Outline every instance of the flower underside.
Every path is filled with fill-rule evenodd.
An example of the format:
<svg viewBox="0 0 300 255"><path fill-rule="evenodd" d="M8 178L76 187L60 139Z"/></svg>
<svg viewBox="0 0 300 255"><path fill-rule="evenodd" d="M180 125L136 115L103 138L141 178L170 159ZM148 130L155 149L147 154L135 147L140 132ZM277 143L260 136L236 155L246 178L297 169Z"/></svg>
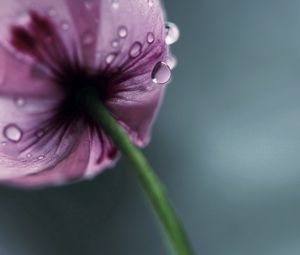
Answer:
<svg viewBox="0 0 300 255"><path fill-rule="evenodd" d="M104 1L101 10L99 1L94 1L94 8L83 8L79 2L74 3L68 0L66 5L71 14L68 19L60 20L51 13L41 8L28 8L26 22L9 22L9 45L7 53L0 47L0 53L7 58L6 62L12 72L6 74L4 83L0 83L0 96L8 95L15 100L15 105L9 108L5 118L0 123L2 134L0 141L0 164L2 168L0 179L22 185L35 186L57 183L93 176L114 162L118 155L117 150L103 130L94 120L86 106L87 95L94 93L136 145L143 146L148 140L150 127L164 90L162 85L170 79L170 69L166 63L168 52L168 48L165 42L165 28L159 2L149 5L147 1L138 3L131 1L118 6L110 6ZM18 65L29 71L22 79L23 71L12 71ZM128 19L127 10L134 10L136 19ZM6 99L2 102L0 97L0 108L4 108L9 103ZM111 14L105 13L106 8ZM19 120L16 114L21 114ZM131 9L137 4L138 8Z"/></svg>

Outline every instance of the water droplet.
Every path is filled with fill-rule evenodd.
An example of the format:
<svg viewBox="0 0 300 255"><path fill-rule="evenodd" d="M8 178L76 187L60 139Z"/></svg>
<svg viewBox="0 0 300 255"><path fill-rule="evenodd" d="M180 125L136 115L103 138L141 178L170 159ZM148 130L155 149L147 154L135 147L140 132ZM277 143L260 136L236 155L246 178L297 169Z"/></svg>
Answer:
<svg viewBox="0 0 300 255"><path fill-rule="evenodd" d="M54 8L50 8L48 12L48 14L51 18L52 17L56 16L56 12Z"/></svg>
<svg viewBox="0 0 300 255"><path fill-rule="evenodd" d="M166 61L167 64L170 68L172 71L177 65L177 60L175 56L171 55L169 55Z"/></svg>
<svg viewBox="0 0 300 255"><path fill-rule="evenodd" d="M21 139L23 135L23 133L19 127L17 125L13 124L8 124L4 129L3 133L5 137L9 140L13 142L19 142Z"/></svg>
<svg viewBox="0 0 300 255"><path fill-rule="evenodd" d="M171 72L170 68L166 63L162 62L158 62L153 69L151 75L152 81L157 84L163 84L167 83L170 80L171 76Z"/></svg>
<svg viewBox="0 0 300 255"><path fill-rule="evenodd" d="M137 42L133 43L133 44L130 49L130 52L129 53L132 58L134 58L140 55L142 51L142 44L140 42Z"/></svg>
<svg viewBox="0 0 300 255"><path fill-rule="evenodd" d="M121 26L120 28L119 26L118 34L120 38L126 38L128 34L128 31L126 27L125 26Z"/></svg>
<svg viewBox="0 0 300 255"><path fill-rule="evenodd" d="M31 16L26 12L21 12L19 16L17 18L17 24L21 25L25 25L30 23L31 21Z"/></svg>
<svg viewBox="0 0 300 255"><path fill-rule="evenodd" d="M25 156L28 158L32 157L32 154L29 153Z"/></svg>
<svg viewBox="0 0 300 255"><path fill-rule="evenodd" d="M154 1L152 0L148 0L148 4L150 8L151 7L154 5Z"/></svg>
<svg viewBox="0 0 300 255"><path fill-rule="evenodd" d="M82 41L83 39L83 44L85 45L89 45L93 43L95 39L93 34L90 32L86 32L83 36Z"/></svg>
<svg viewBox="0 0 300 255"><path fill-rule="evenodd" d="M118 9L119 7L119 0L112 0L112 8L114 9Z"/></svg>
<svg viewBox="0 0 300 255"><path fill-rule="evenodd" d="M63 21L61 24L61 28L65 31L69 30L70 28L70 26L68 22L67 21Z"/></svg>
<svg viewBox="0 0 300 255"><path fill-rule="evenodd" d="M8 144L5 142L1 142L1 146L6 146Z"/></svg>
<svg viewBox="0 0 300 255"><path fill-rule="evenodd" d="M115 59L117 55L115 54L117 53L111 53L108 55L107 56L105 60L107 64L111 64Z"/></svg>
<svg viewBox="0 0 300 255"><path fill-rule="evenodd" d="M90 10L91 9L93 4L91 0L86 0L85 2L84 0L84 4L86 8L86 9Z"/></svg>
<svg viewBox="0 0 300 255"><path fill-rule="evenodd" d="M36 136L39 138L42 138L40 137L44 136L45 133L44 130L39 130L36 132Z"/></svg>
<svg viewBox="0 0 300 255"><path fill-rule="evenodd" d="M120 44L118 40L114 40L111 42L111 46L114 48L118 48Z"/></svg>
<svg viewBox="0 0 300 255"><path fill-rule="evenodd" d="M173 22L168 22L165 27L166 31L166 35L165 42L169 45L173 44L178 40L180 36L180 32L176 24L172 23Z"/></svg>
<svg viewBox="0 0 300 255"><path fill-rule="evenodd" d="M20 98L16 98L15 102L16 106L21 107L25 105L25 103L26 103L24 98L18 97Z"/></svg>
<svg viewBox="0 0 300 255"><path fill-rule="evenodd" d="M40 155L38 158L38 160L42 160L45 159L45 155Z"/></svg>
<svg viewBox="0 0 300 255"><path fill-rule="evenodd" d="M150 45L151 44L154 42L155 38L154 34L151 32L150 31L147 35L147 41Z"/></svg>

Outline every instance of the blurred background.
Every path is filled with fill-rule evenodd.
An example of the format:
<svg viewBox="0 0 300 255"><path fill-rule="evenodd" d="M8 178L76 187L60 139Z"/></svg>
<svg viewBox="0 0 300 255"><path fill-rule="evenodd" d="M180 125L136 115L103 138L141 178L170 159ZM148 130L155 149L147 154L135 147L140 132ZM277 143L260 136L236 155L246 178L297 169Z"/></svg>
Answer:
<svg viewBox="0 0 300 255"><path fill-rule="evenodd" d="M197 254L214 255L263 255L300 254L300 47L300 2L296 0L285 1L281 0L166 0L165 4L170 21L176 22L181 30L181 40L172 48L179 61L154 128L152 141L145 151L157 172L164 182L192 241ZM9 255L83 255L109 254L124 255L163 255L167 253L151 211L125 162L121 161L116 168L107 171L93 180L64 187L25 192L4 187L0 187L0 254Z"/></svg>

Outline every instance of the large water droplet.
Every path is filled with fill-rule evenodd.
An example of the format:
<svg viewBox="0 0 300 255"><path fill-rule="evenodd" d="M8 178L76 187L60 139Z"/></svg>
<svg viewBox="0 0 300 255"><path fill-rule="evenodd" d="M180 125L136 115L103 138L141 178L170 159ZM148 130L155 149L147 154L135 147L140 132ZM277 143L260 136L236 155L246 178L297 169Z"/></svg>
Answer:
<svg viewBox="0 0 300 255"><path fill-rule="evenodd" d="M151 74L152 81L157 84L164 84L168 82L170 80L171 76L171 72L170 68L166 63L162 62L158 62L153 69L152 73Z"/></svg>
<svg viewBox="0 0 300 255"><path fill-rule="evenodd" d="M3 131L4 136L9 140L13 142L19 142L21 139L23 135L23 133L19 127L17 125L13 124L10 124L6 126Z"/></svg>
<svg viewBox="0 0 300 255"><path fill-rule="evenodd" d="M117 55L116 53L110 53L110 54L106 56L105 60L107 64L111 64L115 59Z"/></svg>
<svg viewBox="0 0 300 255"><path fill-rule="evenodd" d="M154 42L155 38L154 34L151 32L150 31L147 35L147 41L150 45L151 44Z"/></svg>
<svg viewBox="0 0 300 255"><path fill-rule="evenodd" d="M129 53L132 58L134 58L140 55L142 50L142 44L139 42L135 42L131 47Z"/></svg>
<svg viewBox="0 0 300 255"><path fill-rule="evenodd" d="M170 45L175 43L179 39L180 35L180 32L176 24L172 23L173 22L168 22L165 27L166 31L166 35L165 42Z"/></svg>
<svg viewBox="0 0 300 255"><path fill-rule="evenodd" d="M128 34L128 31L126 27L125 26L121 26L120 28L119 26L118 34L120 38L126 38Z"/></svg>

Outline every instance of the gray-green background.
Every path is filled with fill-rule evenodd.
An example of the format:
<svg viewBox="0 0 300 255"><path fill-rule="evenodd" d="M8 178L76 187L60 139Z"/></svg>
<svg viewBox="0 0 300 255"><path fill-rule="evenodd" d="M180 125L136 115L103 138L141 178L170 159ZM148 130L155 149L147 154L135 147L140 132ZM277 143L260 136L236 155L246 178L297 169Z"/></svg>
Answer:
<svg viewBox="0 0 300 255"><path fill-rule="evenodd" d="M174 80L169 86L164 103L154 128L152 141L145 151L160 176L165 183L190 236L197 254L214 255L298 255L300 251L300 37L300 2L296 0L189 0L167 0L166 5L169 19L177 23L181 30L181 40L172 48L180 62L174 73ZM0 254L11 255L97 255L101 254L122 255L160 255L167 254L150 211L125 162L121 161L117 167L104 173L92 181L59 188L27 192L0 187Z"/></svg>

